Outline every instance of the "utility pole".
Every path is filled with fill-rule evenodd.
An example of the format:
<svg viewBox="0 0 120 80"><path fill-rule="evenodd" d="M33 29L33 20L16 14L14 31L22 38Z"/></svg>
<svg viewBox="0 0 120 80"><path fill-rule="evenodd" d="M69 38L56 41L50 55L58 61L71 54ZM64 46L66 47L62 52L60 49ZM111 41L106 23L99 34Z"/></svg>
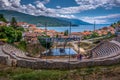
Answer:
<svg viewBox="0 0 120 80"><path fill-rule="evenodd" d="M96 26L96 21L94 21L94 31L93 31L95 34ZM95 41L95 37L94 36L93 41Z"/></svg>
<svg viewBox="0 0 120 80"><path fill-rule="evenodd" d="M70 43L71 39L69 42L69 71L70 69ZM70 21L70 26L69 30L70 28L69 33L69 40L71 37L71 27L72 25Z"/></svg>
<svg viewBox="0 0 120 80"><path fill-rule="evenodd" d="M96 29L96 21L94 21L94 33Z"/></svg>
<svg viewBox="0 0 120 80"><path fill-rule="evenodd" d="M47 67L47 21L45 24L45 32L46 38L45 36L46 44L46 69Z"/></svg>

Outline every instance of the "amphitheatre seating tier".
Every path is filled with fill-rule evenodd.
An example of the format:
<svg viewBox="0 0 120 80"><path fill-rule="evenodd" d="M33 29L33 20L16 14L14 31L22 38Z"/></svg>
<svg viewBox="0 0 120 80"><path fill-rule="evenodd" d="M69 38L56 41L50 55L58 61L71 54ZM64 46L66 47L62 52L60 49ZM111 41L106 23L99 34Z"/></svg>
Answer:
<svg viewBox="0 0 120 80"><path fill-rule="evenodd" d="M6 43L3 47L3 51L12 57L13 58L18 59L22 58L21 59L34 60L36 59L31 57L26 56L27 52L22 51L19 49L18 49L11 45L7 44Z"/></svg>
<svg viewBox="0 0 120 80"><path fill-rule="evenodd" d="M116 41L106 41L101 43L91 51L92 53L92 57L95 58L103 57L108 56L113 56L119 54L120 50L120 43Z"/></svg>
<svg viewBox="0 0 120 80"><path fill-rule="evenodd" d="M25 52L22 51L8 44L7 44L3 46L4 48L3 47L4 51L5 51L10 54L17 55L17 56L26 57Z"/></svg>

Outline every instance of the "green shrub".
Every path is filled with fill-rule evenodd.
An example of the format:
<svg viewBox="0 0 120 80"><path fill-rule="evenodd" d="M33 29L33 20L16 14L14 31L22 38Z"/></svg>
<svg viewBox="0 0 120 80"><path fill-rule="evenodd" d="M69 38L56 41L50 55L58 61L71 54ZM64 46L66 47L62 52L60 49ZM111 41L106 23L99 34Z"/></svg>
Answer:
<svg viewBox="0 0 120 80"><path fill-rule="evenodd" d="M9 43L18 42L22 39L22 32L13 28L9 26L9 27L4 26L0 26L0 33L1 31L0 35L0 39L7 39L8 44Z"/></svg>
<svg viewBox="0 0 120 80"><path fill-rule="evenodd" d="M24 51L26 51L27 45L26 41L20 41L16 46L20 49Z"/></svg>

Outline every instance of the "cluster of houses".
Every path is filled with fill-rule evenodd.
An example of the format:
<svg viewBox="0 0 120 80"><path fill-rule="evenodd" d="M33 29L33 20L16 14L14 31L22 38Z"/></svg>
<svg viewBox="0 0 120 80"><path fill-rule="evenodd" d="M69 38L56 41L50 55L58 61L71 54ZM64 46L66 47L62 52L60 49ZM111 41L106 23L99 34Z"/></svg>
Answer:
<svg viewBox="0 0 120 80"><path fill-rule="evenodd" d="M109 31L111 34L115 34L115 29L112 27L104 27L104 28L97 30L94 31L100 35L98 36L107 35Z"/></svg>
<svg viewBox="0 0 120 80"><path fill-rule="evenodd" d="M10 26L10 25L9 21L8 23L6 23L2 21L0 21L0 26Z"/></svg>
<svg viewBox="0 0 120 80"><path fill-rule="evenodd" d="M115 29L112 27L104 27L104 28L97 30L94 31L95 32L100 36L107 35L109 31L111 34L115 34ZM86 31L82 32L75 32L71 33L73 37L74 36L83 36L81 37L85 36L88 36L94 33L93 32L93 31Z"/></svg>
<svg viewBox="0 0 120 80"><path fill-rule="evenodd" d="M17 26L20 26L24 28L25 30L25 32L23 34L23 39L27 41L27 42L31 42L34 43L38 42L37 36L38 37L39 36L43 36L47 34L48 36L53 37L57 37L55 36L63 38L68 38L69 36L65 36L64 33L65 32L58 32L54 30L50 30L38 28L37 29L36 25L32 24L29 24L25 22L19 22L18 21ZM109 31L110 32L112 32L110 33L115 34L115 31L120 31L120 26L119 24L119 28L118 26L115 30L113 27L105 27L101 29L97 30L94 31L100 35L98 36L107 35ZM88 36L92 34L94 32L90 31L86 31L82 32L72 32L70 36L71 36L74 37L80 37L80 38L84 36ZM5 23L0 21L0 26L6 26L4 25L8 26L11 24L9 23Z"/></svg>
<svg viewBox="0 0 120 80"><path fill-rule="evenodd" d="M47 33L47 36L53 37L56 36L57 32L54 30L50 30L38 28L37 29L36 25L32 24L30 24L23 22L18 22L18 24L16 25L23 27L25 29L26 29L24 33L23 32L23 36L24 40L25 40L30 43L32 42L33 43L37 43L38 41L38 36L45 36Z"/></svg>
<svg viewBox="0 0 120 80"><path fill-rule="evenodd" d="M21 26L23 27L28 29L28 31L24 33L24 39L29 42L34 42L32 43L37 42L37 37L39 36L43 36L47 34L47 36L53 37L57 37L55 36L62 38L68 38L69 36L69 35L67 36L64 35L64 32L58 32L54 30L50 30L38 28L37 29L36 25L24 23L24 25L22 26L22 24L19 26ZM104 28L97 30L94 31L100 35L98 36L107 35L109 31L111 34L115 34L115 29L112 27L104 27ZM94 32L90 31L85 31L83 32L72 32L70 35L72 37L76 37L79 38L77 37L82 38L84 36L88 36L92 34Z"/></svg>

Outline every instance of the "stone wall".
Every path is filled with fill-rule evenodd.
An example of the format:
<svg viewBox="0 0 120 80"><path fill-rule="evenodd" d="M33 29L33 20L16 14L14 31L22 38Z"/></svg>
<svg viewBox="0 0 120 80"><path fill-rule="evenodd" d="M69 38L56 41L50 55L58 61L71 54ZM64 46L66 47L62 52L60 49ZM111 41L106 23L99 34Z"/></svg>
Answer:
<svg viewBox="0 0 120 80"><path fill-rule="evenodd" d="M0 56L0 64L6 65L8 60L8 57L6 56Z"/></svg>
<svg viewBox="0 0 120 80"><path fill-rule="evenodd" d="M68 64L64 62L52 62L46 61L48 62L44 61L32 61L28 60L30 61L26 60L17 60L17 66L20 67L28 68L37 69L66 69L67 66L68 68Z"/></svg>
<svg viewBox="0 0 120 80"><path fill-rule="evenodd" d="M38 61L28 60L24 60L20 59L22 60L17 60L17 66L20 67L28 68L37 69L73 69L85 67L100 66L105 66L115 64L120 63L120 57L118 58L110 58L103 60L97 60L83 61L69 62L58 62L46 61L48 62L44 61Z"/></svg>
<svg viewBox="0 0 120 80"><path fill-rule="evenodd" d="M49 59L47 62L42 60L37 60L39 61L35 60L29 60L21 59L17 60L16 65L18 67L26 68L37 69L75 69L85 67L100 66L104 66L111 65L115 64L120 63L120 56L118 57L111 58L100 60L96 60L82 61L68 62L60 62L56 61L58 62L53 61L49 61ZM2 64L7 65L8 59L8 57L2 56L0 56L0 64Z"/></svg>

